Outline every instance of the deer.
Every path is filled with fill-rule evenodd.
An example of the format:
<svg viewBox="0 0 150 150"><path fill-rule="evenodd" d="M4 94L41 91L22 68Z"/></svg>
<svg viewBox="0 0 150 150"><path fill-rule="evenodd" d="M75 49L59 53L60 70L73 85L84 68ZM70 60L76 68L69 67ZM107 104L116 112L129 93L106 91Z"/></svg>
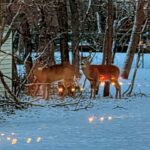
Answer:
<svg viewBox="0 0 150 150"><path fill-rule="evenodd" d="M120 71L118 67L114 65L91 65L89 61L90 56L87 57L83 58L81 56L81 67L82 71L85 76L89 81L90 82L91 90L90 98L95 98L96 96L97 93L98 95L99 85L103 82L109 82L113 84L111 85L114 85L116 90L116 94L115 97L118 98L118 94L120 99L121 97L121 87L118 80L120 73Z"/></svg>
<svg viewBox="0 0 150 150"><path fill-rule="evenodd" d="M65 87L67 87L71 85L73 83L75 75L75 67L72 65L68 63L63 63L65 64L58 64L50 66L35 67L32 72L33 77L34 75L33 84L35 83L35 89L33 95L33 96L37 96L36 95L39 89L40 84L41 85L43 85L44 89L43 87L44 92L43 97L44 99L48 99L49 95L48 97L48 86L52 83L56 81L63 80L64 82Z"/></svg>

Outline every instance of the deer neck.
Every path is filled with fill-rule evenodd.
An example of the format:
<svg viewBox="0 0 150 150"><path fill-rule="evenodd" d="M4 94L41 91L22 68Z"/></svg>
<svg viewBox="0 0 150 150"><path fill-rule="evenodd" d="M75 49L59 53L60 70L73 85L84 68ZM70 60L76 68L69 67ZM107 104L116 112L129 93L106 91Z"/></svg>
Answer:
<svg viewBox="0 0 150 150"><path fill-rule="evenodd" d="M88 80L93 80L93 78L92 78L90 69L89 65L84 64L82 67L82 70L84 74Z"/></svg>

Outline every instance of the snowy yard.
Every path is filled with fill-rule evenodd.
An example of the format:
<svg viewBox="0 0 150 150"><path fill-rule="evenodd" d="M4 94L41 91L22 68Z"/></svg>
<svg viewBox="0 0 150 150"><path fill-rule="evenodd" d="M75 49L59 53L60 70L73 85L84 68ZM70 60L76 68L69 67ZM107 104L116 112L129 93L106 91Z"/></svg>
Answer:
<svg viewBox="0 0 150 150"><path fill-rule="evenodd" d="M51 99L47 101L43 100L38 101L34 103L40 104L46 107L33 107L23 111L17 111L12 115L7 116L3 114L0 121L0 150L25 150L29 149L34 150L100 150L150 150L150 78L150 55L148 54L144 56L144 68L139 68L136 79L135 87L134 91L136 95L135 96L122 98L121 100L117 100L113 98L103 98L101 93L102 87L100 89L100 95L94 100L88 99L89 95L85 95L83 101L82 106L70 106L70 105L62 107L54 107L59 101L55 99ZM130 76L129 80L121 80L122 84L122 91L125 91L130 83L131 78ZM118 54L115 61L122 68L124 58ZM90 103L91 108L74 111L77 107L81 108L89 104ZM80 100L78 98L74 100L68 98L64 101L67 103L72 101L74 102ZM114 97L114 89L112 87L111 93ZM134 61L131 76L135 66L135 59ZM88 85L87 83L86 92L88 89ZM143 92L146 96L142 95Z"/></svg>

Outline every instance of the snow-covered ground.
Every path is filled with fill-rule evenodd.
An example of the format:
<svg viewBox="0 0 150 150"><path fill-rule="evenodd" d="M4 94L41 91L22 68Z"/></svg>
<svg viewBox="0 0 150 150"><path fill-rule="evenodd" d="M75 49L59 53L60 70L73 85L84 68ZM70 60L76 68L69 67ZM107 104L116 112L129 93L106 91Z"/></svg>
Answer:
<svg viewBox="0 0 150 150"><path fill-rule="evenodd" d="M122 98L121 100L117 100L114 98L102 98L102 86L100 89L100 95L94 100L88 99L89 95L85 93L82 99L79 98L75 99L67 98L63 101L57 100L57 96L47 101L44 100L36 101L36 104L44 105L46 107L33 107L23 111L16 111L14 115L4 116L0 121L0 150L25 150L29 149L34 150L100 150L150 150L150 78L150 55L146 54L144 57L144 68L139 68L137 73L136 82L134 90L135 96ZM122 84L122 91L126 90L130 83L131 78L135 65L135 59L129 80L121 80ZM118 53L114 62L122 68L124 61L124 55ZM94 60L95 63L100 60L98 56ZM112 86L111 95L114 96L114 89ZM63 106L63 104L69 104L77 102L75 105L67 105ZM87 83L86 87L86 91L88 91L89 86ZM87 107L87 109L81 109Z"/></svg>

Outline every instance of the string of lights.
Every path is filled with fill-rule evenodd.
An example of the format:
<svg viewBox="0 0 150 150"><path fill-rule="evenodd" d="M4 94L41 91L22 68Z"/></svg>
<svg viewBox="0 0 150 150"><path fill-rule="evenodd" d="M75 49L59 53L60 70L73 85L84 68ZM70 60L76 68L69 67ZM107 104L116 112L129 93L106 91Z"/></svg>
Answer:
<svg viewBox="0 0 150 150"><path fill-rule="evenodd" d="M42 142L43 138L41 136L37 136L33 138L31 137L27 137L23 138L17 137L17 133L11 132L13 133L8 134L1 132L0 135L0 144L3 144L3 142L8 141L10 144L15 145L20 142L26 143L27 144L31 144L33 142L39 143Z"/></svg>

